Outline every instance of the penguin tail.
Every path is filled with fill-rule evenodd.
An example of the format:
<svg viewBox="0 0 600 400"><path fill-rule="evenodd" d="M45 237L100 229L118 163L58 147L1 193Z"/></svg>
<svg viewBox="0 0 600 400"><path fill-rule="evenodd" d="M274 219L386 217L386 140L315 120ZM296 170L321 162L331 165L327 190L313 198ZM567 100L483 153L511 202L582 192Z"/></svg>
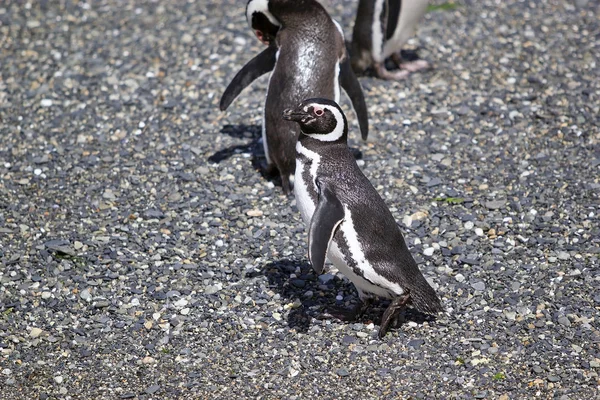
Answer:
<svg viewBox="0 0 600 400"><path fill-rule="evenodd" d="M410 293L412 304L418 311L429 314L436 314L445 310L439 298L432 287L431 287L426 281L416 287L410 289Z"/></svg>

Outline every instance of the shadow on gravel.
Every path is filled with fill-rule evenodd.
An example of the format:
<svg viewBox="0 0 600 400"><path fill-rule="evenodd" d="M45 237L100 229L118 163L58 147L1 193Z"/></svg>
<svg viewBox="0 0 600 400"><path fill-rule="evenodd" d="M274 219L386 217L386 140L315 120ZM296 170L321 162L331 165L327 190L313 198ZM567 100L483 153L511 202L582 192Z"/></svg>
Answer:
<svg viewBox="0 0 600 400"><path fill-rule="evenodd" d="M263 275L268 279L269 287L280 295L282 304L296 303L300 300L300 305L291 309L287 318L288 324L290 328L302 333L307 333L310 327L312 318L323 319L322 314L332 307L350 308L358 301L358 297L349 304L336 300L337 293L342 292L354 291L353 285L345 282L337 278L326 284L321 283L309 264L305 261L297 261L285 259L266 264L249 276ZM388 300L374 301L363 316L356 321L344 321L333 319L334 323L346 324L359 323L379 325L383 313L389 304ZM391 329L399 329L405 322L412 321L420 324L426 321L430 321L435 318L410 308L401 312ZM295 278L290 278L290 274L295 273L298 266L302 270L301 275Z"/></svg>
<svg viewBox="0 0 600 400"><path fill-rule="evenodd" d="M220 133L228 135L235 138L244 139L250 139L250 143L241 145L231 146L221 150L208 157L208 161L212 163L219 163L231 157L235 154L246 153L250 153L252 158L251 163L255 170L259 171L262 177L278 186L282 185L278 174L270 174L265 170L266 164L266 160L261 140L261 126L257 125L249 125L241 124L239 125L226 125L221 129Z"/></svg>

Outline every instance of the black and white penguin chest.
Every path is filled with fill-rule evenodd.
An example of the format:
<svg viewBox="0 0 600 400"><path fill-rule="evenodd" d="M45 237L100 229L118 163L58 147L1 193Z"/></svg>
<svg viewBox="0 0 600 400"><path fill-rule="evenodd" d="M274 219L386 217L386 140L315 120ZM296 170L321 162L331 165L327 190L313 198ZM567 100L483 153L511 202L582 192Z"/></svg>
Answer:
<svg viewBox="0 0 600 400"><path fill-rule="evenodd" d="M386 298L392 298L404 293L404 289L397 283L391 281L376 271L378 267L365 255L365 237L356 230L355 219L368 212L368 206L360 209L355 206L343 202L344 212L344 219L339 225L327 252L327 257L334 266L356 286L360 298L363 300L374 295ZM316 184L317 177L323 173L324 156L302 144L302 141L298 141L296 147L296 168L294 189L297 206L305 223L309 226L318 203L318 190ZM362 190L358 186L355 190ZM339 188L343 191L347 188Z"/></svg>

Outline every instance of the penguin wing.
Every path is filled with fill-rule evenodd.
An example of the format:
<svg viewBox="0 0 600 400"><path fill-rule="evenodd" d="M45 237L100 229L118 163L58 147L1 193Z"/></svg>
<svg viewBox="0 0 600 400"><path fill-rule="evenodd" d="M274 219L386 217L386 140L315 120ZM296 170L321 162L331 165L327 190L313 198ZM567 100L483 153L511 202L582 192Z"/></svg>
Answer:
<svg viewBox="0 0 600 400"><path fill-rule="evenodd" d="M359 82L351 67L350 59L347 55L341 63L340 68L340 82L342 87L346 92L351 101L358 119L362 139L367 141L368 133L368 118L367 109L363 92Z"/></svg>
<svg viewBox="0 0 600 400"><path fill-rule="evenodd" d="M340 201L329 187L325 187L321 190L320 186L316 183L319 190L318 204L312 217L309 230L309 258L313 268L318 275L322 273L329 245L332 240L337 228L344 218L345 214L344 207Z"/></svg>
<svg viewBox="0 0 600 400"><path fill-rule="evenodd" d="M246 64L235 76L226 89L220 100L220 110L222 111L226 110L236 97L240 94L243 89L249 85L255 80L266 73L272 71L276 62L276 54L278 49L275 45L271 45L264 50Z"/></svg>

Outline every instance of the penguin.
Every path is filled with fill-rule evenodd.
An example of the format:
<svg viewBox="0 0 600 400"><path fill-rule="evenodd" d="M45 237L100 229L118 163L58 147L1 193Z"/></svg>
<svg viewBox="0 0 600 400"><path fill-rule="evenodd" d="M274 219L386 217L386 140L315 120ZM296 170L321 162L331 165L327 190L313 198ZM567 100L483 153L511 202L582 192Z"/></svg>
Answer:
<svg viewBox="0 0 600 400"><path fill-rule="evenodd" d="M410 61L403 60L400 52L402 47L414 33L417 25L427 9L428 0L359 0L351 44L352 64L355 73L360 74L364 73L368 68L373 67L375 74L382 79L397 80L406 78L410 73L423 69L429 68L429 63L421 59ZM389 57L400 69L396 71L388 71L385 66L385 60Z"/></svg>
<svg viewBox="0 0 600 400"><path fill-rule="evenodd" d="M277 33L281 25L279 21L268 11L268 4L269 0L251 0L247 3L246 10L246 17L248 23L258 39L266 45L270 45L275 39Z"/></svg>
<svg viewBox="0 0 600 400"><path fill-rule="evenodd" d="M282 118L299 123L301 134L296 145L296 167L294 191L298 208L304 221L308 225L309 259L316 274L322 274L326 257L355 285L361 301L354 310L338 313L343 319L354 319L363 313L372 299L376 297L391 298L391 302L383 314L378 334L380 338L384 337L390 324L402 308L410 302L419 311L430 314L434 314L443 310L440 300L420 271L407 246L403 236L393 216L373 186L359 168L347 145L348 127L346 117L335 101L321 98L313 98L304 101L294 108L285 110Z"/></svg>
<svg viewBox="0 0 600 400"><path fill-rule="evenodd" d="M366 140L368 136L368 118L366 105L362 89L351 67L341 28L317 0L250 0L247 5L246 14L250 25L260 39L269 46L251 60L238 72L226 89L220 101L220 109L224 111L245 87L264 74L272 71L269 80L263 116L262 138L267 164L265 169L268 174L279 173L284 194L289 194L291 190L291 177L295 170L295 146L299 133L299 125L281 119L282 111L297 104L304 98L319 96L339 101L341 85L350 99L358 118L362 139ZM278 28L273 39L274 26Z"/></svg>

